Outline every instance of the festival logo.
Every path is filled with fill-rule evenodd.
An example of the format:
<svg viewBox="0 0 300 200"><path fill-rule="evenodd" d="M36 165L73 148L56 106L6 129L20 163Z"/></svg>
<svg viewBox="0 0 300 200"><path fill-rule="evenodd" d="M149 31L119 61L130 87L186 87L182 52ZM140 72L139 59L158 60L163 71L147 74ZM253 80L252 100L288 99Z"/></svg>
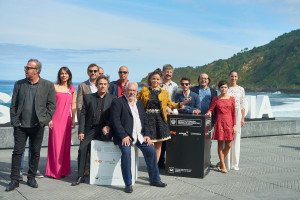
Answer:
<svg viewBox="0 0 300 200"><path fill-rule="evenodd" d="M168 173L175 173L175 171L174 167L169 167L168 169Z"/></svg>
<svg viewBox="0 0 300 200"><path fill-rule="evenodd" d="M177 120L172 118L170 120L170 124L172 125L176 125L177 124Z"/></svg>

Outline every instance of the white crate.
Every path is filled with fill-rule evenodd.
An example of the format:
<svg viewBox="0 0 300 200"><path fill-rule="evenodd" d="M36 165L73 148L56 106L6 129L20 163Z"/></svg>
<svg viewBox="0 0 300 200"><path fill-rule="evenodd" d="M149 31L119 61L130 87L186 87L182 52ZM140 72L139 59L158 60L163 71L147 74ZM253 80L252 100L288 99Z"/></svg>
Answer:
<svg viewBox="0 0 300 200"><path fill-rule="evenodd" d="M106 142L97 140L93 140L91 143L90 176L90 184L101 185L125 185L122 175L121 166L121 152L118 145L116 145L112 142ZM135 147L131 147L131 152L132 184L134 185L138 175L138 152L137 147L133 146Z"/></svg>

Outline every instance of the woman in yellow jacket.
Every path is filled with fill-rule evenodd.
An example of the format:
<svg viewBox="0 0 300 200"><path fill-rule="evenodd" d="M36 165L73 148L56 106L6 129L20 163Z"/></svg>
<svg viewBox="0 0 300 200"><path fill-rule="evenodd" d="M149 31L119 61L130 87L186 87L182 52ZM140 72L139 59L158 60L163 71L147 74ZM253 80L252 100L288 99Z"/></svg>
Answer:
<svg viewBox="0 0 300 200"><path fill-rule="evenodd" d="M172 109L177 108L183 108L188 101L189 100L179 103L173 103L168 97L168 92L164 89L160 87L161 81L162 73L160 69L156 69L155 71L149 74L147 82L149 86L145 87L138 93L137 98L139 100L143 103L148 119L149 123L151 138L152 142L153 142L156 149L157 157L158 162L161 152L161 148L162 142L171 138L169 128L167 122L167 117L166 108L168 107Z"/></svg>

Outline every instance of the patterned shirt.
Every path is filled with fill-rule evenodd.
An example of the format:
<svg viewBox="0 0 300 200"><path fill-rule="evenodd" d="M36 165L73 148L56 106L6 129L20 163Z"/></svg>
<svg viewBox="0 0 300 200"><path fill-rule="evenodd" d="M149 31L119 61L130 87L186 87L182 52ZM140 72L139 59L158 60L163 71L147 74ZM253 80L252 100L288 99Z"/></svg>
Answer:
<svg viewBox="0 0 300 200"><path fill-rule="evenodd" d="M164 89L168 91L169 98L174 104L175 100L175 96L177 92L178 86L175 82L172 81L171 80L169 85L167 85L163 82L162 84Z"/></svg>

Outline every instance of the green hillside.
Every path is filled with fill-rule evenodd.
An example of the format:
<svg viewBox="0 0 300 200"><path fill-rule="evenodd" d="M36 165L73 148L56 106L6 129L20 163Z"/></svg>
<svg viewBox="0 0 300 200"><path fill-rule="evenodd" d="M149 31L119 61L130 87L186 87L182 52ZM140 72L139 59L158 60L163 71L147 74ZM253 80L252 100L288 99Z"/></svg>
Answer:
<svg viewBox="0 0 300 200"><path fill-rule="evenodd" d="M220 59L209 64L202 66L191 67L191 66L176 68L174 71L173 80L178 84L182 76L187 76L191 78L193 84L197 85L197 79L200 73L208 73L212 80L212 85L216 85L219 80L224 79L228 79L228 75L231 70L236 70L239 75L239 79L238 84L250 90L258 91L267 90L300 90L300 29L287 33L285 33L269 43L265 45L248 50L247 48L229 58L224 60ZM140 82L145 83L146 77Z"/></svg>

